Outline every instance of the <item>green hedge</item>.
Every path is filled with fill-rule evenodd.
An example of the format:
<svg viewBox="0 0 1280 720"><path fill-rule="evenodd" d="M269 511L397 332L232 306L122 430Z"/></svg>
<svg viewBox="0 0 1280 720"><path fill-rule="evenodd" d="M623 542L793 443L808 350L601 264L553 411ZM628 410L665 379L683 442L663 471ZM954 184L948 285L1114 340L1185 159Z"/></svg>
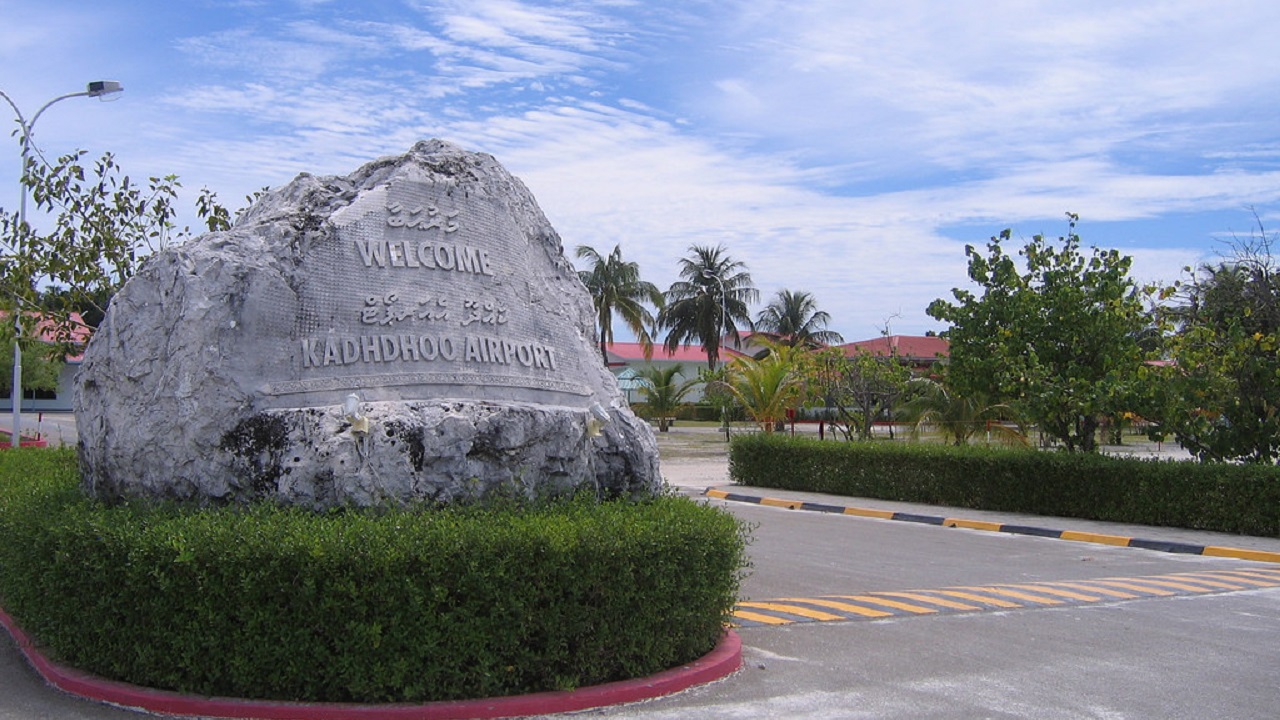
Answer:
<svg viewBox="0 0 1280 720"><path fill-rule="evenodd" d="M763 434L734 437L730 453L730 476L735 482L746 485L960 507L1280 537L1280 470L1274 466L1217 464L1120 458L1091 454L889 442L839 443Z"/></svg>
<svg viewBox="0 0 1280 720"><path fill-rule="evenodd" d="M536 508L483 510L338 512L322 515L264 505L241 509L197 510L139 504L108 507L86 500L79 490L74 453L44 450L0 452L0 604L59 661L113 679L184 692L263 699L372 702L409 702L497 696L573 687L645 675L694 660L715 647L735 598L744 562L745 529L730 515L674 495L639 503L572 501Z"/></svg>

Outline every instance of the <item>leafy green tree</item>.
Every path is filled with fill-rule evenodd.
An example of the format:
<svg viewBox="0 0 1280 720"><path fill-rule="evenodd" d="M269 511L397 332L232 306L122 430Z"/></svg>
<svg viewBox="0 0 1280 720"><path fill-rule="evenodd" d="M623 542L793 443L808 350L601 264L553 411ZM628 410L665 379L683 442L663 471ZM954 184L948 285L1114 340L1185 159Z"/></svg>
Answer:
<svg viewBox="0 0 1280 720"><path fill-rule="evenodd" d="M1004 252L1002 243L1010 241L1011 230L990 239L985 256L970 245L966 249L969 278L980 287L980 294L954 288L954 303L939 299L930 304L928 314L952 326L943 334L950 339L950 376L954 390L962 395L991 398L993 402L1016 403L1048 436L1061 442L1069 450L1094 451L1100 418L1130 409L1137 401L1145 357L1137 340L1146 324L1143 299L1146 293L1128 277L1131 259L1113 250L1083 252L1075 229L1078 217L1069 213L1069 234L1053 244L1038 234L1019 251L1026 269Z"/></svg>
<svg viewBox="0 0 1280 720"><path fill-rule="evenodd" d="M1156 433L1167 433L1202 460L1274 463L1280 458L1280 277L1271 254L1272 237L1268 237L1259 220L1257 235L1235 244L1233 256L1224 263L1202 266L1189 280L1169 290L1176 303L1164 311L1171 334L1167 342L1170 364L1149 369L1156 403L1145 415L1160 422Z"/></svg>
<svg viewBox="0 0 1280 720"><path fill-rule="evenodd" d="M782 289L757 316L755 329L771 336L775 341L788 346L800 346L814 348L843 342L842 336L837 332L827 329L830 319L829 313L818 309L816 300L809 292Z"/></svg>
<svg viewBox="0 0 1280 720"><path fill-rule="evenodd" d="M663 306L663 295L655 285L641 279L638 263L622 260L620 244L605 258L590 246L578 246L575 251L578 258L588 260L591 268L579 272L579 276L591 295L596 312L598 335L602 357L607 361L607 347L614 342L612 322L615 313L622 318L642 346L645 358L652 358L653 339L650 331L655 325L655 319L644 303L648 303L659 309Z"/></svg>
<svg viewBox="0 0 1280 720"><path fill-rule="evenodd" d="M637 378L640 382L639 389L649 411L658 421L660 432L668 432L671 419L698 383L695 379L679 380L683 369L681 364L676 365L663 367L652 365L647 365L637 372Z"/></svg>
<svg viewBox="0 0 1280 720"><path fill-rule="evenodd" d="M799 370L799 360L802 350L779 344L770 344L770 352L760 359L738 357L728 364L727 389L737 400L752 419L768 432L772 432L775 427L786 418L786 412L799 406L803 398L803 376Z"/></svg>
<svg viewBox="0 0 1280 720"><path fill-rule="evenodd" d="M911 377L910 370L904 361L896 356L885 356L869 353L859 353L848 357L840 347L807 352L803 357L803 373L809 402L835 411L836 417L832 422L848 440L857 439L871 440L875 420L887 415L896 404Z"/></svg>
<svg viewBox="0 0 1280 720"><path fill-rule="evenodd" d="M71 313L77 311L101 315L104 303L136 271L147 255L191 235L189 228L178 228L174 222L179 184L176 176L153 177L141 186L122 173L110 152L91 163L85 162L85 151L68 154L49 165L34 147L24 158L23 182L42 222L22 222L18 212L0 210L0 302L25 312L37 312L55 324L58 336L68 337L74 328ZM197 210L211 230L227 228L230 214L216 202L216 196L205 188L197 201Z"/></svg>
<svg viewBox="0 0 1280 720"><path fill-rule="evenodd" d="M23 390L50 391L57 391L60 372L65 364L65 349L63 345L40 342L32 338L24 338L21 344L22 382ZM0 368L6 371L13 367L13 328L6 321L0 328ZM0 372L0 397L11 397L12 377L9 372Z"/></svg>
<svg viewBox="0 0 1280 720"><path fill-rule="evenodd" d="M112 294L137 270L145 256L189 235L188 228L177 230L174 221L178 182L176 176L153 177L142 187L123 175L110 152L91 164L84 162L85 151L77 151L49 164L25 134L19 133L22 152L24 193L29 192L41 222L33 223L20 211L0 210L0 305L11 313L0 336L11 368L14 345L23 352L21 388L10 390L17 397L25 390L54 389L64 356L34 340L34 322L25 319L40 317L60 343L69 341L79 328L75 311L100 319ZM216 202L216 196L205 188L196 203L210 230L227 228L230 214ZM37 356L28 362L26 354L33 353Z"/></svg>
<svg viewBox="0 0 1280 720"><path fill-rule="evenodd" d="M667 329L664 345L669 352L696 340L705 351L708 359L708 368L714 370L719 361L722 340L729 337L740 343L740 336L735 323L740 322L749 327L751 323L747 305L756 302L759 295L744 264L731 258L722 246L711 247L694 245L689 248L691 255L680 260L680 280L674 282L665 294L665 304L658 316L658 326Z"/></svg>

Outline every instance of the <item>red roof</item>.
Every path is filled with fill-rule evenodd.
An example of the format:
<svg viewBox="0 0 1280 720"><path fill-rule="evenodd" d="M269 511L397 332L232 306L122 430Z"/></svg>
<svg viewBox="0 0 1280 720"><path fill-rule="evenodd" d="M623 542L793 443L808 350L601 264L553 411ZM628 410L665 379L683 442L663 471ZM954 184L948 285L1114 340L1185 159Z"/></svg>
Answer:
<svg viewBox="0 0 1280 720"><path fill-rule="evenodd" d="M69 340L75 344L79 351L72 355L68 355L65 359L69 362L80 362L83 357L83 351L89 340L93 330L84 323L81 313L73 312L69 315L73 326ZM55 322L41 316L36 325L37 340L51 344L59 342L59 337L57 336ZM0 322L8 317L8 312L0 311ZM35 317L37 313L27 312L26 317Z"/></svg>
<svg viewBox="0 0 1280 720"><path fill-rule="evenodd" d="M932 360L936 358L949 356L949 344L946 339L935 336L910 336L890 335L867 340L848 343L839 346L847 356L866 353L887 357L893 355L907 359Z"/></svg>
<svg viewBox="0 0 1280 720"><path fill-rule="evenodd" d="M685 345L677 347L675 351L670 353L659 343L654 343L652 350L652 356L651 361L664 361L698 363L705 364L707 360L706 352L699 346ZM610 365L650 361L645 358L642 345L638 343L627 343L612 343L607 346ZM722 360L726 360L743 354L728 348L722 347L720 353Z"/></svg>

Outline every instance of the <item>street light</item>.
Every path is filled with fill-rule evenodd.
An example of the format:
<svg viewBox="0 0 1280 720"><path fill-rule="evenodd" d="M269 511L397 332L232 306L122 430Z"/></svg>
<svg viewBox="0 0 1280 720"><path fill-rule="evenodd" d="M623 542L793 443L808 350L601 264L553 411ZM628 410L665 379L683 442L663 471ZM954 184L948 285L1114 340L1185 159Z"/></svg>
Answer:
<svg viewBox="0 0 1280 720"><path fill-rule="evenodd" d="M20 125L21 139L22 178L25 179L34 128L41 115L52 105L66 99L76 97L105 97L123 91L123 86L118 81L102 80L88 83L85 91L58 96L42 105L28 122L12 99L1 90L0 95L12 108ZM21 415L21 354L19 340L22 334L21 306L15 297L14 312L15 337L14 345L13 380L11 394L13 412L11 444L15 448L20 446ZM21 234L26 232L26 218L27 184L20 180L19 212L17 232Z"/></svg>

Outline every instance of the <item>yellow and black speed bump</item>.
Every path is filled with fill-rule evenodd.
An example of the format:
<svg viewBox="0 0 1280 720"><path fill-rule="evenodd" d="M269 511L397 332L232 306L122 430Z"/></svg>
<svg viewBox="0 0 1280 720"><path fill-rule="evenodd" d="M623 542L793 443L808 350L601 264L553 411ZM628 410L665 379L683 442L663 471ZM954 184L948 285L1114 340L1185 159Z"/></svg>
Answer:
<svg viewBox="0 0 1280 720"><path fill-rule="evenodd" d="M1153 550L1164 552L1233 558L1262 562L1280 563L1280 552L1253 550L1220 546L1212 546L1075 531L1069 531L1003 523L928 515L763 497L733 493L709 487L704 493L708 497L729 501L750 503L767 506L920 523L948 527L990 531Z"/></svg>
<svg viewBox="0 0 1280 720"><path fill-rule="evenodd" d="M1040 582L893 592L870 592L853 595L832 595L813 598L785 598L767 601L744 601L736 604L730 623L738 627L773 626L812 622L862 620L907 616L1052 607L1118 602L1149 598L1212 594L1266 588L1280 587L1280 569L1261 568L1257 569L1221 570L1152 576L1069 581Z"/></svg>

